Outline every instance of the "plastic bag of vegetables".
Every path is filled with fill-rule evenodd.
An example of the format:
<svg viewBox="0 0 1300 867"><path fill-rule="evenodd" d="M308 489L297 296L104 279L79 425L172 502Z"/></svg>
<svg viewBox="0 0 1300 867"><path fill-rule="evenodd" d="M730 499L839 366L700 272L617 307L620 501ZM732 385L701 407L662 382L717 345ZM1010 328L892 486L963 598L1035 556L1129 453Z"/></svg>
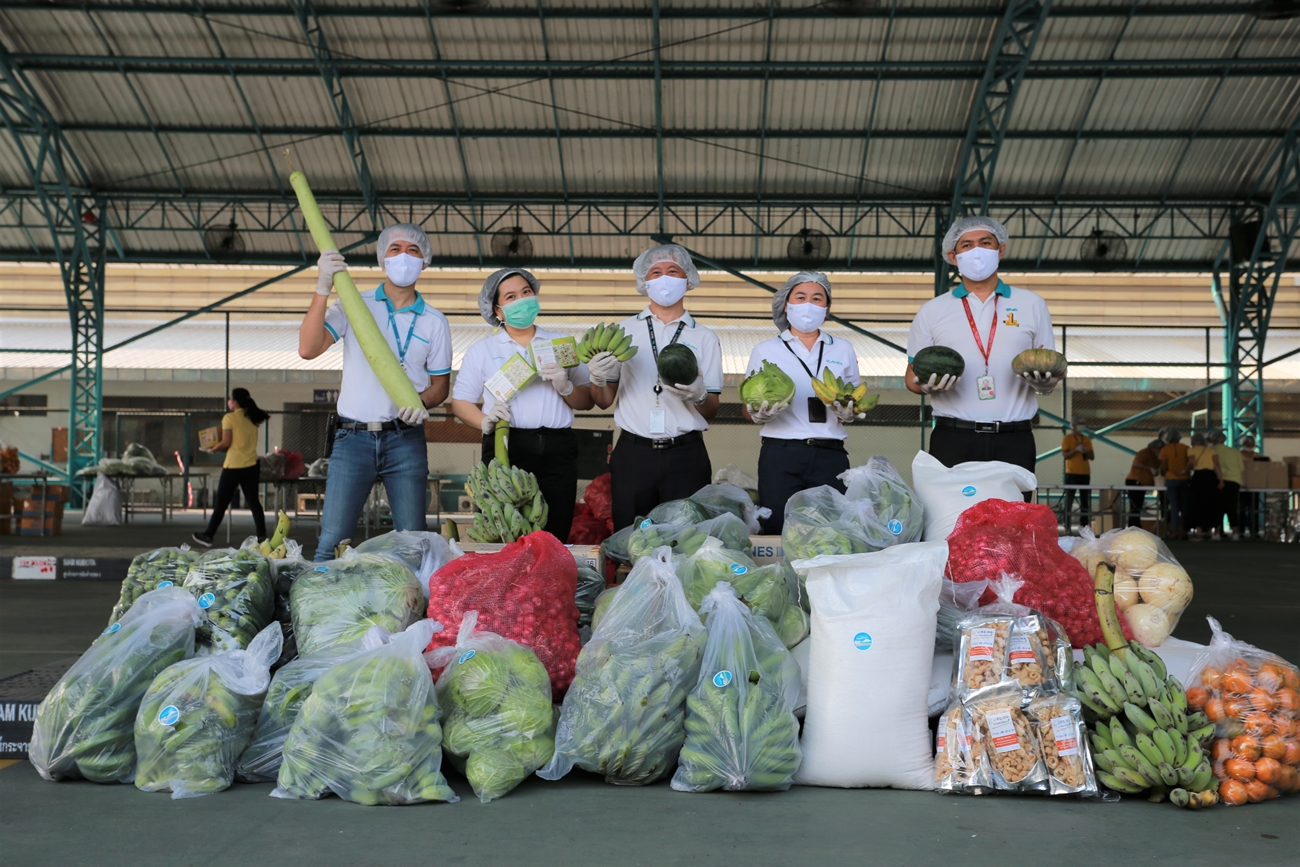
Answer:
<svg viewBox="0 0 1300 867"><path fill-rule="evenodd" d="M141 700L158 672L193 655L196 628L202 621L202 612L191 593L174 586L150 591L139 598L117 623L111 624L62 678L39 705L29 749L30 760L44 779L53 780L82 777L97 782L132 782L135 770L134 722Z"/></svg>
<svg viewBox="0 0 1300 867"><path fill-rule="evenodd" d="M671 785L676 790L686 792L788 790L800 763L799 724L793 713L800 691L799 666L765 618L753 615L727 582L720 582L706 597L701 609L708 635L698 682L687 700L686 738Z"/></svg>
<svg viewBox="0 0 1300 867"><path fill-rule="evenodd" d="M141 703L135 722L135 746L138 759L135 786L145 792L171 791L173 799L196 797L222 791L231 785L237 760L250 739L270 678L270 665L279 657L282 637L278 623L272 622L255 637L247 649L211 654L176 663L157 675Z"/></svg>
<svg viewBox="0 0 1300 867"><path fill-rule="evenodd" d="M706 534L695 525L657 524L646 518L634 529L627 542L627 554L633 563L660 547L668 546L677 554L693 554L705 540Z"/></svg>
<svg viewBox="0 0 1300 867"><path fill-rule="evenodd" d="M579 612L579 627L590 627L598 597L606 590L606 580L598 570L584 562L577 562L578 573L577 590L575 597L575 603Z"/></svg>
<svg viewBox="0 0 1300 867"><path fill-rule="evenodd" d="M892 545L920 541L924 528L924 514L922 504L891 462L881 456L874 456L864 464L841 473L837 478L845 483L847 500L864 502L868 507L864 516L863 525L871 550L881 550Z"/></svg>
<svg viewBox="0 0 1300 867"><path fill-rule="evenodd" d="M695 553L681 561L680 580L688 605L697 610L707 594L721 581L741 584L746 590L750 588L755 573L758 568L745 552L724 547L720 540L708 537Z"/></svg>
<svg viewBox="0 0 1300 867"><path fill-rule="evenodd" d="M632 560L628 551L628 544L632 535L648 517L638 517L632 525L616 531L601 543L602 552L606 559L612 559L618 562L630 564Z"/></svg>
<svg viewBox="0 0 1300 867"><path fill-rule="evenodd" d="M240 549L213 549L201 555L186 575L183 586L194 594L207 617L195 636L199 653L244 649L273 618L275 586L271 560L255 550L256 540L250 538Z"/></svg>
<svg viewBox="0 0 1300 867"><path fill-rule="evenodd" d="M409 568L417 578L427 597L429 577L454 557L447 541L440 534L417 531L392 531L367 540L356 547L355 552L363 554L385 554L399 560Z"/></svg>
<svg viewBox="0 0 1300 867"><path fill-rule="evenodd" d="M109 624L117 622L128 609L145 593L158 588L181 584L189 569L200 555L190 550L188 544L177 548L161 548L138 555L133 560L122 583L120 597L111 614Z"/></svg>
<svg viewBox="0 0 1300 867"><path fill-rule="evenodd" d="M687 498L707 512L706 517L716 517L729 512L744 521L751 533L758 533L760 529L759 518L770 517L770 510L757 507L748 493L743 489L733 484L722 482L705 486Z"/></svg>
<svg viewBox="0 0 1300 867"><path fill-rule="evenodd" d="M361 651L321 674L292 726L285 742L275 798L317 799L333 793L354 803L400 805L424 801L458 801L441 773L442 739L437 698L431 673L421 654L440 624L422 619L393 636L375 626L366 634Z"/></svg>
<svg viewBox="0 0 1300 867"><path fill-rule="evenodd" d="M476 631L477 611L469 611L463 617L455 646L438 648L427 655L432 668L443 668L437 682L438 699L445 716L443 723L443 747L457 767L462 769L479 799L485 803L503 796L552 758L554 751L554 719L549 675L532 650L490 632Z"/></svg>
<svg viewBox="0 0 1300 867"><path fill-rule="evenodd" d="M285 544L286 558L273 559L272 563L275 580L275 593L273 619L280 624L283 638L280 657L272 667L273 672L298 656L296 637L293 629L290 605L290 597L293 584L299 576L313 569L315 564L303 558L301 554L301 544L289 539Z"/></svg>
<svg viewBox="0 0 1300 867"><path fill-rule="evenodd" d="M275 673L267 689L251 739L239 758L235 771L235 778L241 782L276 782L282 758L285 740L305 701L310 695L316 681L321 674L359 651L351 647L335 647L310 656L301 656L286 664Z"/></svg>
<svg viewBox="0 0 1300 867"><path fill-rule="evenodd" d="M787 501L782 541L785 557L791 561L811 558L825 554L837 555L870 552L881 548L874 543L880 540L869 535L865 527L867 506L861 501L852 501L830 486L822 486L798 492Z"/></svg>
<svg viewBox="0 0 1300 867"><path fill-rule="evenodd" d="M290 598L290 607L299 654L312 655L334 646L357 645L374 625L390 633L400 632L423 616L424 610L424 594L413 572L397 559L387 555L358 553L354 550L346 553L342 558L318 564L295 579Z"/></svg>
<svg viewBox="0 0 1300 867"><path fill-rule="evenodd" d="M757 566L743 553L725 548L718 539L708 538L694 555L684 559L674 558L688 602L697 609L709 592L721 581L729 584L753 613L768 619L787 646L794 646L806 636L808 625L807 617L798 606L793 572L783 562Z"/></svg>
<svg viewBox="0 0 1300 867"><path fill-rule="evenodd" d="M1117 606L1136 640L1149 647L1159 646L1172 632L1193 596L1193 586L1190 577L1160 538L1138 526L1109 531L1096 538L1087 527L1081 533L1081 538L1069 552L1095 577L1097 564L1105 563L1114 570L1114 592Z"/></svg>
<svg viewBox="0 0 1300 867"><path fill-rule="evenodd" d="M706 635L698 616L688 603L670 561L670 549L665 547L640 560L618 590L579 656L575 678L564 700L557 729L555 757L537 774L548 781L562 778L575 766L604 775L607 782L619 785L646 785L671 774L685 736L685 697L697 681Z"/></svg>
<svg viewBox="0 0 1300 867"><path fill-rule="evenodd" d="M725 547L734 550L748 552L752 550L749 528L742 519L729 512L694 525L705 535L711 536L720 540Z"/></svg>
<svg viewBox="0 0 1300 867"><path fill-rule="evenodd" d="M654 524L692 525L715 516L720 512L710 510L705 506L689 499L683 499L666 501L653 508L647 516Z"/></svg>

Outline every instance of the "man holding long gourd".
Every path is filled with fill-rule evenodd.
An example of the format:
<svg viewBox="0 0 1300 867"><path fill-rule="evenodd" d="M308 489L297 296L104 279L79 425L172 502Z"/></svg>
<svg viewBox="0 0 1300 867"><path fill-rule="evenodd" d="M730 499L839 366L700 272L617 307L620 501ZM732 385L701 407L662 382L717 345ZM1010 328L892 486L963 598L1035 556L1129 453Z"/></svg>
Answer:
<svg viewBox="0 0 1300 867"><path fill-rule="evenodd" d="M318 281L315 294L300 329L299 355L306 360L317 358L338 340L344 347L343 375L337 404L339 421L331 455L316 561L331 560L336 544L353 536L360 513L376 480L384 481L396 530L426 530L428 460L423 425L431 408L448 398L451 362L451 336L446 318L422 298L415 287L422 270L433 257L430 242L421 228L413 224L393 224L381 233L376 251L387 278L373 290L361 293L361 298L409 380L418 392L422 407L397 407L374 371L341 303L327 306L335 275L347 269L343 256L335 249L322 252L318 261Z"/></svg>

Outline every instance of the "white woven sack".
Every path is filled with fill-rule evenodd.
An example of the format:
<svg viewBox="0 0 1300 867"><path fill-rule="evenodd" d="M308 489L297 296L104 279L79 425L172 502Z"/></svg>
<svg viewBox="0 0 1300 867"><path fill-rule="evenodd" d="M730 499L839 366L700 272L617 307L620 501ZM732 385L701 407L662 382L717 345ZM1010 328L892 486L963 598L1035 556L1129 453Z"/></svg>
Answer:
<svg viewBox="0 0 1300 867"><path fill-rule="evenodd" d="M921 451L915 455L912 467L913 488L924 507L925 527L923 539L927 541L946 540L953 530L961 513L980 502L991 499L1021 501L1023 493L1034 491L1037 486L1036 475L1022 467L999 461L976 461L961 463L949 468L928 453Z"/></svg>

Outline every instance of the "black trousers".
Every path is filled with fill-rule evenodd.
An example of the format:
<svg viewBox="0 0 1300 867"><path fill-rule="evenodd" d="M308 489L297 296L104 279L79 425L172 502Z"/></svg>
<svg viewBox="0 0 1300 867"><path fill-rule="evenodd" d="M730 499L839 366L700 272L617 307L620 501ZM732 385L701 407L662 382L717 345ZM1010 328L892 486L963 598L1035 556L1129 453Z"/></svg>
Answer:
<svg viewBox="0 0 1300 867"><path fill-rule="evenodd" d="M1143 509L1147 492L1143 490L1135 490L1127 492L1130 515L1126 524L1131 527L1141 527L1141 513ZM1125 484L1129 486L1140 486L1144 484L1140 481L1133 479L1126 479Z"/></svg>
<svg viewBox="0 0 1300 867"><path fill-rule="evenodd" d="M1225 481L1223 490L1221 492L1221 502L1223 510L1227 517L1229 525L1234 532L1240 532L1241 528L1240 503L1240 483Z"/></svg>
<svg viewBox="0 0 1300 867"><path fill-rule="evenodd" d="M223 468L219 479L211 516L204 535L213 538L238 488L242 492L244 499L252 515L258 540L267 538L264 513L258 495L259 465L255 464L248 467L235 469Z"/></svg>
<svg viewBox="0 0 1300 867"><path fill-rule="evenodd" d="M772 516L761 521L763 534L778 535L783 531L785 506L789 498L797 492L819 486L828 485L843 493L846 486L836 477L849 468L849 458L843 444L838 448L810 445L800 440L789 440L763 437L758 464L759 492L759 503L772 511Z"/></svg>
<svg viewBox="0 0 1300 867"><path fill-rule="evenodd" d="M573 519L577 487L577 467L578 445L576 434L570 429L523 429L511 428L508 437L508 453L511 464L531 473L537 478L538 486L548 507L548 517L545 530L555 536L563 543L567 542ZM493 435L482 439L482 459L485 464L490 462L495 454Z"/></svg>
<svg viewBox="0 0 1300 867"><path fill-rule="evenodd" d="M658 504L671 500L685 498L712 482L711 462L702 439L659 450L648 444L635 442L621 434L611 454L610 465L612 488L612 517L616 530L630 525L637 516L645 515Z"/></svg>
<svg viewBox="0 0 1300 867"><path fill-rule="evenodd" d="M1218 476L1213 470L1204 469L1194 471L1191 478L1188 499L1188 515L1186 523L1187 528L1199 528L1203 533L1207 533L1222 522L1221 493L1218 488Z"/></svg>
<svg viewBox="0 0 1300 867"><path fill-rule="evenodd" d="M1090 508L1091 500L1089 490L1077 491L1067 488L1064 499L1063 519L1067 521L1077 492L1080 496L1081 527L1090 523ZM1090 474L1083 474L1065 473L1063 479L1065 485L1085 485L1090 483Z"/></svg>

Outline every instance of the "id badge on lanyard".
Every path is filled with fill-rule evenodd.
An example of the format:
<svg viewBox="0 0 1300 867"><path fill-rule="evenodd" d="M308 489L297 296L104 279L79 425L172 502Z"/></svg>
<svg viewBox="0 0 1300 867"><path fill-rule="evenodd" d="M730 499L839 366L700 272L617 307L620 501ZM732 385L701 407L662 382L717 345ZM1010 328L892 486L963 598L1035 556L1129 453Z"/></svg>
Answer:
<svg viewBox="0 0 1300 867"><path fill-rule="evenodd" d="M660 404L660 395L662 391L662 385L657 380L654 387L655 405L649 411L649 431L652 436L661 436L667 433L666 420L666 411ZM659 352L652 322L647 318L647 325L652 353L657 363ZM679 322L676 330L668 345L672 345L676 343L685 326L685 322Z"/></svg>
<svg viewBox="0 0 1300 867"><path fill-rule="evenodd" d="M993 316L989 334L987 348L981 338L967 298L963 296L962 301L971 330L978 349L985 362L984 374L976 378L978 400L992 400L996 398L996 388L994 378L989 372L989 361L998 323L998 296L995 294Z"/></svg>

